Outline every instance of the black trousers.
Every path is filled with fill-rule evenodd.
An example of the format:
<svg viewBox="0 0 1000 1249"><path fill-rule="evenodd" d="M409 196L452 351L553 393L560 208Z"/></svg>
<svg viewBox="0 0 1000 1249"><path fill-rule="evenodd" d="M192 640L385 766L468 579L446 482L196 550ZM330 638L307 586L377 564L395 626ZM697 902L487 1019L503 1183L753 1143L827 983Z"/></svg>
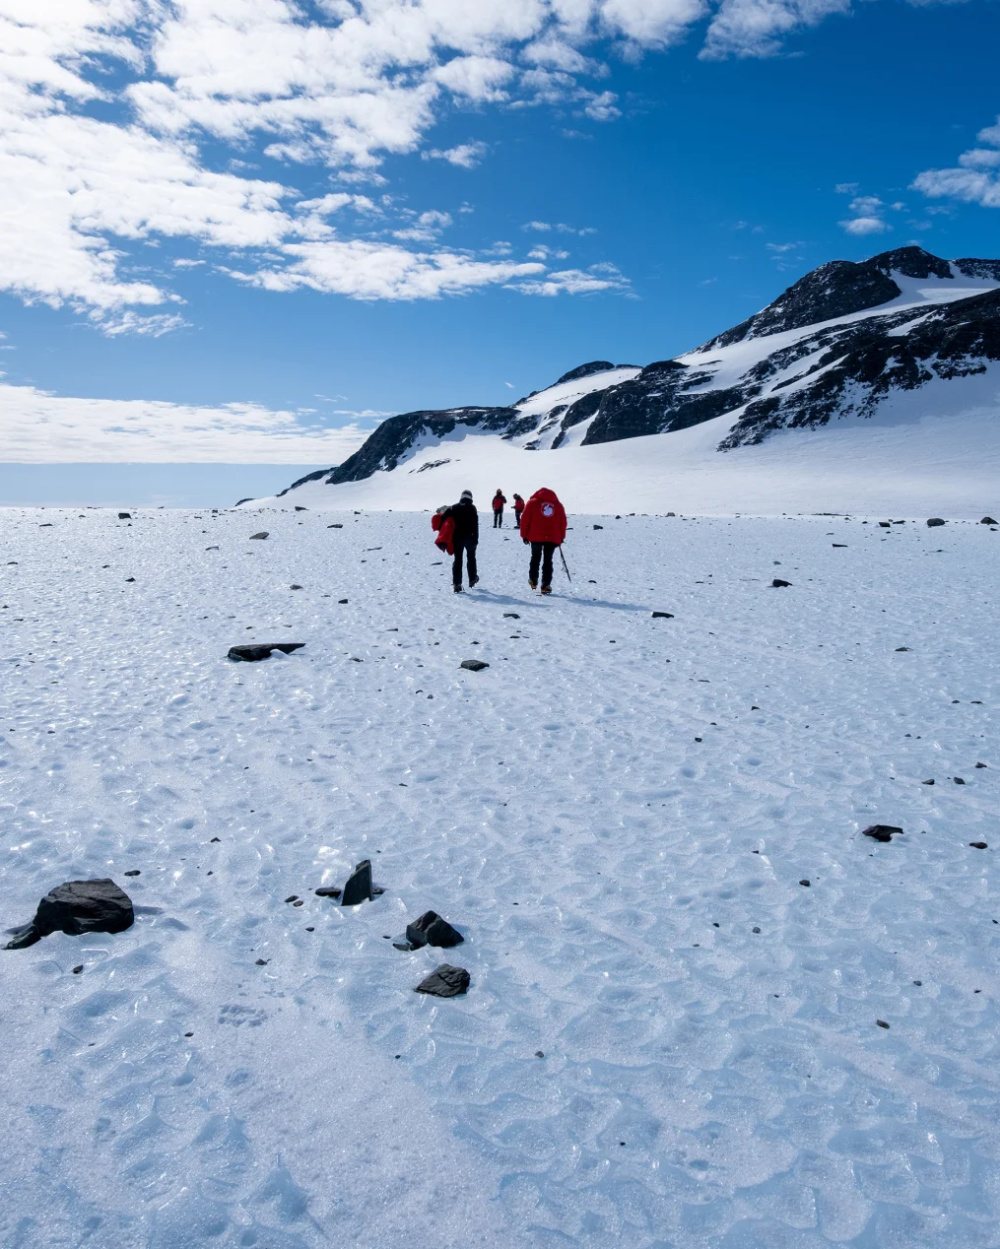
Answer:
<svg viewBox="0 0 1000 1249"><path fill-rule="evenodd" d="M540 562L542 575L542 588L551 587L553 572L553 557L557 544L552 542L541 542L531 541L531 555L529 569L529 580L537 584Z"/></svg>
<svg viewBox="0 0 1000 1249"><path fill-rule="evenodd" d="M455 539L454 544L453 585L459 588L462 584L463 565L463 551L466 558L469 583L471 587L478 579L476 559L476 542L465 539Z"/></svg>
<svg viewBox="0 0 1000 1249"><path fill-rule="evenodd" d="M494 510L494 527L502 527L503 509L502 507Z"/></svg>

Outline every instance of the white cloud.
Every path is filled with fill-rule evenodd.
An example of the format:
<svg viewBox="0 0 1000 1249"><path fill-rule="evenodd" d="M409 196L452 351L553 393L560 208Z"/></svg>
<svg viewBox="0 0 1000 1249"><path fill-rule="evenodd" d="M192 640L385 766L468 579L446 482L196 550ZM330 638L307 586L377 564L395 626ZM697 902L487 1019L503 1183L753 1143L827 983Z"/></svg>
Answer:
<svg viewBox="0 0 1000 1249"><path fill-rule="evenodd" d="M832 14L846 13L850 10L851 0L723 0L710 25L702 55L705 59L719 59L730 56L751 57L771 56L780 51L785 37L799 28L813 26Z"/></svg>
<svg viewBox="0 0 1000 1249"><path fill-rule="evenodd" d="M421 153L422 159L440 159L459 167L467 169L475 168L482 161L488 149L485 143L477 141L459 145L446 150L432 149Z"/></svg>
<svg viewBox="0 0 1000 1249"><path fill-rule="evenodd" d="M886 208L899 209L905 206L901 204L887 205L877 196L855 196L849 207L852 217L839 223L845 232L853 236L864 236L886 232L893 228L883 219Z"/></svg>
<svg viewBox="0 0 1000 1249"><path fill-rule="evenodd" d="M137 336L159 337L189 324L180 314L157 314L144 316L131 309L116 315L102 315L98 320L99 327L106 336L115 337L126 335Z"/></svg>
<svg viewBox="0 0 1000 1249"><path fill-rule="evenodd" d="M882 233L890 229L887 223L880 218L872 216L862 216L843 221L839 223L847 233L856 236L862 236Z"/></svg>
<svg viewBox="0 0 1000 1249"><path fill-rule="evenodd" d="M625 293L629 291L629 283L612 264L591 265L587 270L574 269L552 272L540 277L509 283L512 287L526 294L551 297L562 294L589 294L607 291L613 291Z"/></svg>
<svg viewBox="0 0 1000 1249"><path fill-rule="evenodd" d="M202 407L143 400L110 400L55 396L32 387L0 384L0 460L10 463L159 463L163 462L329 464L340 463L359 447L369 432L353 423L337 430L307 423L300 412L274 411L252 403Z"/></svg>
<svg viewBox="0 0 1000 1249"><path fill-rule="evenodd" d="M928 170L919 174L912 184L913 188L932 198L947 198L993 208L1000 207L1000 117L997 123L980 131L977 138L984 147L972 149L960 155L958 167Z"/></svg>

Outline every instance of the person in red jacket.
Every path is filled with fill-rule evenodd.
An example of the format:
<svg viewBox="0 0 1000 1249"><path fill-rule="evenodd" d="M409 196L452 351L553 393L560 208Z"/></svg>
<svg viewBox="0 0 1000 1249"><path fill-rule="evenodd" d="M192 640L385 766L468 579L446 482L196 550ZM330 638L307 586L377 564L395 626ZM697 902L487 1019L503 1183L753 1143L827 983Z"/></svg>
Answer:
<svg viewBox="0 0 1000 1249"><path fill-rule="evenodd" d="M525 502L519 494L515 492L513 496L513 505L515 521L515 528L519 529L523 510L525 506Z"/></svg>
<svg viewBox="0 0 1000 1249"><path fill-rule="evenodd" d="M492 505L494 520L494 527L502 527L503 510L507 500L503 494L501 489L498 488L492 500Z"/></svg>
<svg viewBox="0 0 1000 1249"><path fill-rule="evenodd" d="M550 594L553 569L553 551L564 542L567 528L567 518L563 506L553 491L547 488L540 488L530 497L524 509L520 524L520 533L523 541L531 546L531 556L529 568L529 584L531 589L537 588L540 563L542 579L541 594Z"/></svg>

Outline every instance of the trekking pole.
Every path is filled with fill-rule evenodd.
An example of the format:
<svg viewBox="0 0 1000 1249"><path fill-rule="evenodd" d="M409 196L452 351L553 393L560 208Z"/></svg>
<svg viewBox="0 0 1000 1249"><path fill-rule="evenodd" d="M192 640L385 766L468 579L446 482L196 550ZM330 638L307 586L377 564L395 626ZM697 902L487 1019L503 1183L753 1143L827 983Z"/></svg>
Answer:
<svg viewBox="0 0 1000 1249"><path fill-rule="evenodd" d="M569 581L573 582L562 550L561 544L559 550L562 563L564 570Z"/></svg>

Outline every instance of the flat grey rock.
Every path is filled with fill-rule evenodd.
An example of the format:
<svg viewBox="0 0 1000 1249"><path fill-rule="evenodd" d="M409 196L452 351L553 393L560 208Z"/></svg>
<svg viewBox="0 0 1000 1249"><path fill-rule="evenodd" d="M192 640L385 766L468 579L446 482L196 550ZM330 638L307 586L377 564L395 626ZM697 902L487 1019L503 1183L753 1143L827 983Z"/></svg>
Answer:
<svg viewBox="0 0 1000 1249"><path fill-rule="evenodd" d="M233 660L249 662L255 662L268 658L274 649L289 654L300 648L304 647L305 643L291 642L271 642L267 643L243 644L231 647L227 657Z"/></svg>
<svg viewBox="0 0 1000 1249"><path fill-rule="evenodd" d="M263 540L269 537L269 531L261 531L251 535L249 540Z"/></svg>
<svg viewBox="0 0 1000 1249"><path fill-rule="evenodd" d="M460 667L464 669L476 672L483 670L491 666L484 661L473 659L469 659L461 662Z"/></svg>
<svg viewBox="0 0 1000 1249"><path fill-rule="evenodd" d="M897 835L902 835L904 831L901 827L877 824L868 827L862 830L862 835L884 843L891 841L892 836Z"/></svg>
<svg viewBox="0 0 1000 1249"><path fill-rule="evenodd" d="M470 987L471 978L467 970L446 964L442 964L415 988L415 992L446 998L464 995Z"/></svg>

